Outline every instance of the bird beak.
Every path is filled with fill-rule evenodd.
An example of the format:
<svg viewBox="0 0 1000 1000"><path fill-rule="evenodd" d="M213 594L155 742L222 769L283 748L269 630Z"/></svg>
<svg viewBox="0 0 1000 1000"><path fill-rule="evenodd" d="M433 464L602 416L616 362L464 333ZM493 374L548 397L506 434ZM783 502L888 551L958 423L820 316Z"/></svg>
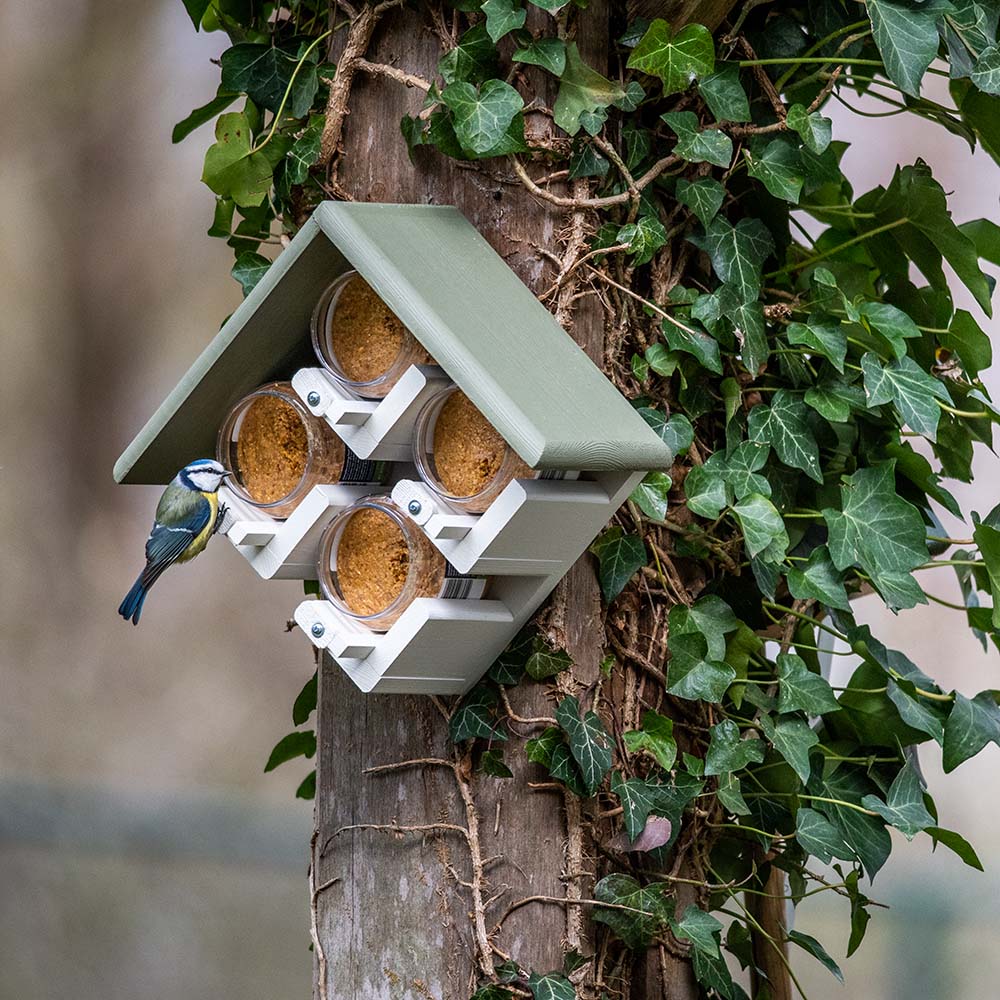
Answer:
<svg viewBox="0 0 1000 1000"><path fill-rule="evenodd" d="M225 470L222 475L223 479L229 478L234 476L235 472L229 470Z"/></svg>

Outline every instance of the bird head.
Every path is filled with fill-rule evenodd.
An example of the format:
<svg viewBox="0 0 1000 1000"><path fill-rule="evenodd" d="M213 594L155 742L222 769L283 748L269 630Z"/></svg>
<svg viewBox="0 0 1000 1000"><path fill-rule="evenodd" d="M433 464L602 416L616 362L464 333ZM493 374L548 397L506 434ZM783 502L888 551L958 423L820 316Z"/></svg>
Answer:
<svg viewBox="0 0 1000 1000"><path fill-rule="evenodd" d="M175 480L179 485L191 490L212 493L216 492L224 479L233 474L218 462L210 459L198 459L185 466L178 474Z"/></svg>

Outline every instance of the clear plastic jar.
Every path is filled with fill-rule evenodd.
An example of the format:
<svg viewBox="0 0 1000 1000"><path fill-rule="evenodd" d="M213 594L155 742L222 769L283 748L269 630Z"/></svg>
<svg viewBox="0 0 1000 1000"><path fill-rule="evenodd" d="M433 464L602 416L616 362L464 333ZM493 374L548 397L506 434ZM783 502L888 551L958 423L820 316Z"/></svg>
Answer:
<svg viewBox="0 0 1000 1000"><path fill-rule="evenodd" d="M511 481L518 478L536 478L543 475L526 464L474 406L457 386L451 386L432 396L421 410L415 423L413 443L414 460L421 478L427 486L451 505L471 513L482 513Z"/></svg>
<svg viewBox="0 0 1000 1000"><path fill-rule="evenodd" d="M274 518L287 518L314 486L321 484L383 482L386 471L385 464L361 460L351 452L328 424L308 411L289 382L274 382L262 386L243 398L230 410L220 429L217 441L217 459L235 474L226 484L243 500Z"/></svg>
<svg viewBox="0 0 1000 1000"><path fill-rule="evenodd" d="M382 399L411 365L432 363L429 355L411 333L381 300L357 271L352 270L343 274L325 289L314 310L311 323L312 343L319 363L344 387L359 397Z"/></svg>
<svg viewBox="0 0 1000 1000"><path fill-rule="evenodd" d="M413 521L387 496L372 496L359 501L342 511L332 520L320 540L317 573L323 595L343 614L374 631L386 631L417 597L477 599L483 595L486 579L459 575Z"/></svg>

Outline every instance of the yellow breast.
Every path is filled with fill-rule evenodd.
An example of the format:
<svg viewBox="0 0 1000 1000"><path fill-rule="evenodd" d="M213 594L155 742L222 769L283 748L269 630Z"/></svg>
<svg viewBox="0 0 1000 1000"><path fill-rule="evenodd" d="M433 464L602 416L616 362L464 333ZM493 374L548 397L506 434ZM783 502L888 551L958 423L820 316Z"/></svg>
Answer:
<svg viewBox="0 0 1000 1000"><path fill-rule="evenodd" d="M200 553L206 546L213 532L218 515L219 501L217 493L211 493L202 491L201 495L208 501L211 511L210 517L204 529L194 538L189 546L177 561L182 562L190 560Z"/></svg>

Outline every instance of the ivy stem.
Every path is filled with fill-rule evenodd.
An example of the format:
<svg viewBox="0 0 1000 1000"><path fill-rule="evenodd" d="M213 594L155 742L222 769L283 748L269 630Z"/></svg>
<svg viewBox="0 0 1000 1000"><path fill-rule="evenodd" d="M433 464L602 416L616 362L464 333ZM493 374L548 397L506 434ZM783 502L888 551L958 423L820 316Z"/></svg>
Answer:
<svg viewBox="0 0 1000 1000"><path fill-rule="evenodd" d="M869 22L865 20L861 20L837 29L824 37L808 48L803 55L808 57L819 51L822 47L843 36L867 27ZM775 88L780 95L784 86L796 71L796 67L793 66L778 78L775 82Z"/></svg>
<svg viewBox="0 0 1000 1000"><path fill-rule="evenodd" d="M918 570L932 568L940 566L962 566L981 567L985 565L983 561L978 560L948 559L946 560L931 560L917 567Z"/></svg>
<svg viewBox="0 0 1000 1000"><path fill-rule="evenodd" d="M958 417L974 419L984 418L988 418L992 419L994 415L989 410L975 411L969 411L957 409L945 403L936 397L933 398L940 408L946 412Z"/></svg>
<svg viewBox="0 0 1000 1000"><path fill-rule="evenodd" d="M332 34L334 29L329 29L315 39L306 49L296 64L290 77L281 101L272 121L270 129L263 141L253 148L252 152L258 152L268 145L275 133L282 117L286 105L298 74L308 57L321 42Z"/></svg>
<svg viewBox="0 0 1000 1000"><path fill-rule="evenodd" d="M798 263L776 270L765 275L765 279L771 278L803 269L840 251L863 241L871 237L891 230L909 222L909 218L905 217L876 227L838 245L808 258Z"/></svg>
<svg viewBox="0 0 1000 1000"><path fill-rule="evenodd" d="M929 593L924 591L925 596L932 602L948 608L967 612L969 610L967 606L945 600Z"/></svg>
<svg viewBox="0 0 1000 1000"><path fill-rule="evenodd" d="M842 800L828 797L810 795L799 793L797 797L811 801L817 801L849 808L872 817L881 815L874 811L866 809L859 805Z"/></svg>
<svg viewBox="0 0 1000 1000"><path fill-rule="evenodd" d="M848 642L848 638L838 631L828 626L819 620L790 608L770 601L762 601L762 606L766 607L784 614L789 614L799 619L810 623L831 635L845 642Z"/></svg>
<svg viewBox="0 0 1000 1000"><path fill-rule="evenodd" d="M882 60L865 59L835 58L828 56L802 56L787 58L781 57L741 60L736 64L741 68L758 66L783 65L832 64L883 67Z"/></svg>

